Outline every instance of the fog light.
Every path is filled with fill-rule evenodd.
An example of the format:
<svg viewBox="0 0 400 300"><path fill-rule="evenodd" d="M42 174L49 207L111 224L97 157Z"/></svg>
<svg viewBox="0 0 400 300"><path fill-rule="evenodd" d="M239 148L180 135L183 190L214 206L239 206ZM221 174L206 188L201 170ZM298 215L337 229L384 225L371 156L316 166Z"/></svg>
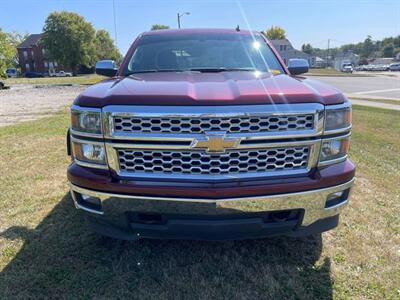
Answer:
<svg viewBox="0 0 400 300"><path fill-rule="evenodd" d="M82 194L82 199L83 201L91 204L100 206L101 204L100 199L95 197L90 196Z"/></svg>
<svg viewBox="0 0 400 300"><path fill-rule="evenodd" d="M325 207L327 209L331 208L336 207L341 204L343 204L347 201L349 190L343 190L345 191L340 191L332 193L328 195L326 200Z"/></svg>
<svg viewBox="0 0 400 300"><path fill-rule="evenodd" d="M84 207L93 210L101 211L101 201L99 198L88 195L82 194L78 194L78 200L77 198L79 204Z"/></svg>
<svg viewBox="0 0 400 300"><path fill-rule="evenodd" d="M342 196L343 195L343 191L338 191L340 192L336 192L328 195L327 200L328 201L333 200Z"/></svg>

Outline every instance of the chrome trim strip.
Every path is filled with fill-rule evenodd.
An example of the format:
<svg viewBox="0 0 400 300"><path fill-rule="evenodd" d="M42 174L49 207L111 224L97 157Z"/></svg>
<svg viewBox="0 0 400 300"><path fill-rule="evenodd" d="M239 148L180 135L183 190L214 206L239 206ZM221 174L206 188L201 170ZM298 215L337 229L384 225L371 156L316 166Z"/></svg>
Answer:
<svg viewBox="0 0 400 300"><path fill-rule="evenodd" d="M345 155L345 156L331 160L327 161L323 161L318 163L318 167L323 166L332 165L330 164L335 164L345 161L348 157L348 155Z"/></svg>
<svg viewBox="0 0 400 300"><path fill-rule="evenodd" d="M327 210L336 209L347 204L348 204L348 199L344 200L346 201L340 202L340 203L330 207L324 209Z"/></svg>
<svg viewBox="0 0 400 300"><path fill-rule="evenodd" d="M205 134L199 134L195 133L189 134L183 133L177 134L159 133L161 134L147 133L133 133L120 132L116 133L112 133L112 136L105 134L105 139L116 140L128 140L132 141L139 140L149 141L156 140L160 140L173 142L176 141L178 142L191 140L196 139L204 139ZM284 131L280 132L273 132L267 133L263 132L255 133L227 133L225 137L234 138L239 138L239 137L243 140L281 139L302 138L309 138L321 135L322 130L322 126L321 129L313 130ZM107 123L102 128L107 128L105 132L113 127ZM108 123L112 124L112 120Z"/></svg>
<svg viewBox="0 0 400 300"><path fill-rule="evenodd" d="M193 151L204 152L204 150L197 149L190 147L197 139L186 139L183 141L190 141L190 144L186 145L172 145L159 143L155 144L151 144L147 143L145 144L141 144L140 141L137 143L127 143L109 142L104 143L115 148L136 149L163 149L167 150L171 149L180 150L189 150ZM320 139L317 140L296 141L280 142L260 143L244 144L240 144L236 147L232 148L225 148L225 150L256 149L260 149L282 147L315 145Z"/></svg>
<svg viewBox="0 0 400 300"><path fill-rule="evenodd" d="M329 191L333 189L340 191L348 188L352 185L355 180L355 177L349 181L345 183L335 186L320 189L312 190L301 192L278 194L272 195L256 196L248 197L226 198L219 199L199 198L183 198L161 197L144 196L113 193L96 191L80 187L71 183L70 184L71 189L79 193L86 194L90 196L97 197L101 199L113 197L117 198L136 199L154 201L163 201L186 202L209 203L229 202L234 201L250 201L259 200L267 198L271 199L276 198L290 196L298 196Z"/></svg>
<svg viewBox="0 0 400 300"><path fill-rule="evenodd" d="M289 193L251 197L245 197L218 199L175 198L128 195L95 191L83 188L70 184L71 191L99 198L101 202L102 208L103 218L113 224L117 223L124 226L125 215L126 211L139 211L164 214L162 213L202 214L210 214L214 215L219 212L222 216L226 210L247 213L294 209L304 209L304 215L302 225L308 225L320 219L339 214L347 202L343 203L339 206L325 209L326 201L329 194L336 192L343 191L350 188L349 198L351 194L351 187L355 178L343 184L326 188L294 193ZM78 206L77 208L89 210ZM97 211L92 213L100 213Z"/></svg>
<svg viewBox="0 0 400 300"><path fill-rule="evenodd" d="M71 142L74 142L82 144L92 144L97 145L104 146L104 142L93 141L89 140L85 140L74 137L71 136Z"/></svg>
<svg viewBox="0 0 400 300"><path fill-rule="evenodd" d="M95 138L101 139L103 138L103 134L99 134L84 132L78 131L71 128L70 127L70 131L71 135L84 137Z"/></svg>
<svg viewBox="0 0 400 300"><path fill-rule="evenodd" d="M197 180L232 180L240 178L240 179L263 178L263 177L280 176L299 175L308 173L309 169L301 169L297 170L292 170L278 171L264 172L242 173L222 175L203 175L181 174L160 174L156 173L136 172L131 172L119 171L118 174L120 177L133 178L140 178L163 179L178 179L179 181L192 180L190 181Z"/></svg>
<svg viewBox="0 0 400 300"><path fill-rule="evenodd" d="M350 131L352 128L352 124L349 125L349 126L342 128L333 130L325 131L324 130L324 135L330 135L334 134L343 133Z"/></svg>
<svg viewBox="0 0 400 300"><path fill-rule="evenodd" d="M78 165L85 167L100 169L108 170L109 169L107 165L103 165L92 163L85 162L77 159L74 156L74 162Z"/></svg>

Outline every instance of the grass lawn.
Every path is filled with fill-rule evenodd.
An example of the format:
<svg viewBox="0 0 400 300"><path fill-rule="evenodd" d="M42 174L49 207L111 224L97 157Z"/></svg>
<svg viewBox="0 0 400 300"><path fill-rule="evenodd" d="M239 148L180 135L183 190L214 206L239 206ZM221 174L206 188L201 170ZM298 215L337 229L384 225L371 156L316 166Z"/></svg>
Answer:
<svg viewBox="0 0 400 300"><path fill-rule="evenodd" d="M106 78L102 76L94 74L90 74L88 75L81 75L73 77L55 77L33 78L9 78L4 81L6 85L25 84L74 84L89 85L94 84Z"/></svg>
<svg viewBox="0 0 400 300"><path fill-rule="evenodd" d="M73 207L66 180L66 167L69 161L65 148L65 133L69 122L66 110L54 116L27 123L0 128L0 234L0 299L17 298L63 298L104 299L111 298L198 299L202 298L247 299L400 299L400 116L398 112L354 106L354 129L352 137L351 158L358 164L357 179L350 204L342 215L340 226L333 231L303 239L275 238L262 240L215 242L145 240L137 242L109 241L87 231L82 217Z"/></svg>
<svg viewBox="0 0 400 300"><path fill-rule="evenodd" d="M354 100L359 100L370 101L379 103L383 103L395 105L400 105L400 100L389 99L379 98L370 98L356 97L350 96L349 99Z"/></svg>
<svg viewBox="0 0 400 300"><path fill-rule="evenodd" d="M320 69L310 68L308 72L303 75L308 76L330 76L349 77L364 77L373 76L368 74L346 73L338 71L335 69Z"/></svg>

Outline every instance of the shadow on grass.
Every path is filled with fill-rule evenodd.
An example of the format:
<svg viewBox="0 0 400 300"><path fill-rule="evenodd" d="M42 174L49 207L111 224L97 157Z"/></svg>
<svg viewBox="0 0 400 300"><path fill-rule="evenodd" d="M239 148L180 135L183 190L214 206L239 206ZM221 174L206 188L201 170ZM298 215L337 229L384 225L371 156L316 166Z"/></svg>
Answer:
<svg viewBox="0 0 400 300"><path fill-rule="evenodd" d="M0 298L141 298L188 298L193 299L218 298L332 299L332 285L330 275L330 262L328 258L316 265L321 253L322 243L320 235L302 239L278 238L259 240L218 242L141 240L132 242L109 240L88 232L83 218L73 207L71 197L67 193L46 218L33 231L22 227L12 227L1 233L0 236L8 240L23 239L25 243L19 252L0 274Z"/></svg>

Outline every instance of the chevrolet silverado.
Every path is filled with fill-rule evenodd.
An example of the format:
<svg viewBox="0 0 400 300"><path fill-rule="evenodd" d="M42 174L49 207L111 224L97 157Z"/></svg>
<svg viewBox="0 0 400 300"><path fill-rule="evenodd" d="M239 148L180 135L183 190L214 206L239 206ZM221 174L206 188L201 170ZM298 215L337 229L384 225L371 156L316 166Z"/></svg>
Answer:
<svg viewBox="0 0 400 300"><path fill-rule="evenodd" d="M308 71L308 62L301 59L291 59L286 66L272 45L261 33L243 30L213 29L181 29L177 30L160 30L143 33L132 44L119 68L110 60L99 61L96 65L96 73L110 77L89 87L76 98L71 108L71 126L67 135L68 151L73 157L67 173L75 207L84 212L90 229L105 236L123 239L153 238L222 240L229 239L262 238L274 235L301 236L319 233L337 227L340 213L348 201L355 173L355 167L348 157L351 122L351 104L340 91L325 84L298 75Z"/></svg>

